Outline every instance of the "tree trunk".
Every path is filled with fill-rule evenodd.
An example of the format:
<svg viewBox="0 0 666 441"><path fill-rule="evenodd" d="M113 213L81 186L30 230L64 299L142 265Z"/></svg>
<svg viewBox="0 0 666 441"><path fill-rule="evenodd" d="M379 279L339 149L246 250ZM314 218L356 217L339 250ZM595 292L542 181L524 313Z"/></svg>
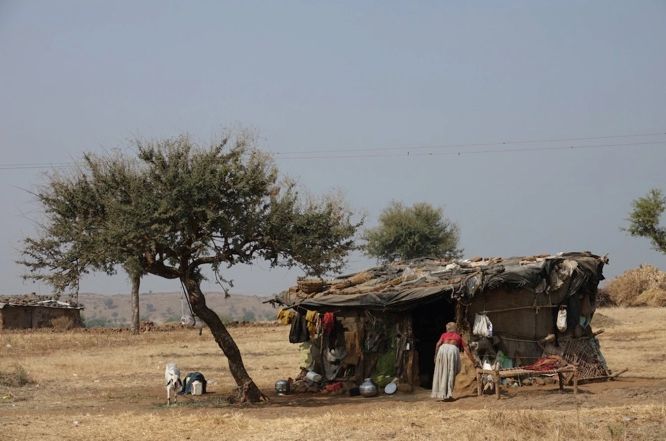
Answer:
<svg viewBox="0 0 666 441"><path fill-rule="evenodd" d="M130 274L131 284L131 294L132 316L132 333L137 335L140 331L140 315L139 296L140 282L141 278L140 274L136 273L137 274Z"/></svg>
<svg viewBox="0 0 666 441"><path fill-rule="evenodd" d="M208 326L215 340L224 353L228 360L230 371L238 387L238 393L234 400L242 402L257 402L268 399L259 389L249 375L246 370L243 363L241 354L238 347L219 317L214 311L207 307L204 296L202 292L198 281L189 279L183 280L194 313Z"/></svg>

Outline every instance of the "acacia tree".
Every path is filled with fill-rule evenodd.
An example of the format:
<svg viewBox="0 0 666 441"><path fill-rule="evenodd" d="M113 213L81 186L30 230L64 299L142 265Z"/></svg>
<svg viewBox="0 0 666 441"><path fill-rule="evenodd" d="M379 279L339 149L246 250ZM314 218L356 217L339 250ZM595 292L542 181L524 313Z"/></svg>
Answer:
<svg viewBox="0 0 666 441"><path fill-rule="evenodd" d="M143 254L136 251L136 236L132 234L119 235L117 225L124 224L130 233L137 230L134 219L125 215L128 206L138 206L136 199L142 196L140 189L144 187L141 176L131 162L119 155L106 158L84 155L83 166L69 175L51 174L49 181L36 195L45 212L46 222L40 225L40 236L25 239L24 259L18 262L28 266L30 272L24 277L45 281L59 293L69 290L77 293L81 276L91 271L103 271L109 274L115 274L117 266L122 266L131 279L132 332L139 333L139 290L141 277L145 274Z"/></svg>
<svg viewBox="0 0 666 441"><path fill-rule="evenodd" d="M353 237L360 223L352 221L352 215L339 198L333 197L303 199L292 182L278 179L278 172L270 157L254 149L246 136L241 135L207 148L198 147L186 136L153 142L138 142L137 167L130 167L128 160L89 158L85 182L93 188L100 206L84 222L88 233L70 238L64 252L58 251L55 255L65 254L74 258L85 244L87 258L77 264L73 277L89 269L109 270L116 264L130 264L146 273L180 281L185 288L193 312L208 325L214 338L228 359L231 373L239 387L237 398L255 402L265 398L246 371L238 348L217 314L208 307L200 285L204 279L203 268L208 266L224 281L222 270L237 264L251 263L256 259L268 260L272 266L300 266L306 273L319 275L341 269L347 254L354 246ZM59 257L52 262L50 251L60 248L60 239L48 235L58 231L51 229L43 235L53 241L52 245L28 239L26 243L26 263L36 277L46 272L49 278L67 264ZM97 230L104 239L86 242ZM72 208L74 217L80 215Z"/></svg>
<svg viewBox="0 0 666 441"><path fill-rule="evenodd" d="M666 253L666 229L660 225L660 218L662 214L666 209L666 198L660 190L655 188L650 190L647 195L634 200L632 204L633 206L629 219L630 225L626 230L633 236L646 237L650 240L655 250Z"/></svg>
<svg viewBox="0 0 666 441"><path fill-rule="evenodd" d="M436 208L427 203L417 203L407 208L401 202L393 202L380 214L378 226L365 232L364 237L366 241L365 253L381 260L389 261L395 258L406 259L411 259L419 257L435 257L456 258L461 256L462 250L458 248L459 234L457 225L445 217L441 208Z"/></svg>

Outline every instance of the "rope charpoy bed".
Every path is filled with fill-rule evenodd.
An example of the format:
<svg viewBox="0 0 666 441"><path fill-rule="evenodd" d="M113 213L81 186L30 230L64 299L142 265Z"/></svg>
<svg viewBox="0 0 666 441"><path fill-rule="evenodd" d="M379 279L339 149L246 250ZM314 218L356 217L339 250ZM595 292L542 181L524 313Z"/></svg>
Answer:
<svg viewBox="0 0 666 441"><path fill-rule="evenodd" d="M504 378L512 378L526 376L532 377L558 375L559 390L564 392L564 384L568 382L564 379L565 374L571 374L571 379L573 383L574 396L578 391L578 369L576 365L567 363L562 357L556 356L546 356L529 365L515 368L495 369L487 369L477 368L476 372L477 382L477 396L481 396L483 384L482 379L483 375L488 375L492 377L495 385L495 392L497 399L500 399L501 389L501 380Z"/></svg>

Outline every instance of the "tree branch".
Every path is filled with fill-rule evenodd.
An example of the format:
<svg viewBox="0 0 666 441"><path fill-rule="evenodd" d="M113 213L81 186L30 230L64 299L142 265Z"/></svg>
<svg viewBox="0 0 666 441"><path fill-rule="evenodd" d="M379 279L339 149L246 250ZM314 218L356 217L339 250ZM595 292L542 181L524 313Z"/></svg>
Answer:
<svg viewBox="0 0 666 441"><path fill-rule="evenodd" d="M178 270L172 267L167 266L163 262L159 261L153 261L148 264L147 268L147 272L164 278L171 279L180 278L181 274Z"/></svg>

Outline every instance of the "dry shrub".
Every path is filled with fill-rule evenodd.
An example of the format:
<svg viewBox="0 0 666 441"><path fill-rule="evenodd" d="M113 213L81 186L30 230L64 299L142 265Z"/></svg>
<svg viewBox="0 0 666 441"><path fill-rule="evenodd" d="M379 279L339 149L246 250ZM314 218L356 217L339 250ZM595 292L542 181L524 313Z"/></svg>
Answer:
<svg viewBox="0 0 666 441"><path fill-rule="evenodd" d="M596 300L596 305L599 307L617 306L611 296L607 288L605 287L597 289Z"/></svg>
<svg viewBox="0 0 666 441"><path fill-rule="evenodd" d="M651 265L642 265L638 268L629 270L612 280L605 288L614 304L621 306L666 306L666 273Z"/></svg>
<svg viewBox="0 0 666 441"><path fill-rule="evenodd" d="M10 370L6 371L0 371L0 385L10 387L20 387L32 383L32 381L24 367L19 364L15 364Z"/></svg>
<svg viewBox="0 0 666 441"><path fill-rule="evenodd" d="M72 330L75 326L74 321L70 317L64 316L60 316L62 317L55 318L51 320L51 326L56 330L61 331Z"/></svg>
<svg viewBox="0 0 666 441"><path fill-rule="evenodd" d="M666 306L666 287L658 288L659 287L654 287L648 289L644 291L637 297L636 302L639 305L655 306L660 307Z"/></svg>

